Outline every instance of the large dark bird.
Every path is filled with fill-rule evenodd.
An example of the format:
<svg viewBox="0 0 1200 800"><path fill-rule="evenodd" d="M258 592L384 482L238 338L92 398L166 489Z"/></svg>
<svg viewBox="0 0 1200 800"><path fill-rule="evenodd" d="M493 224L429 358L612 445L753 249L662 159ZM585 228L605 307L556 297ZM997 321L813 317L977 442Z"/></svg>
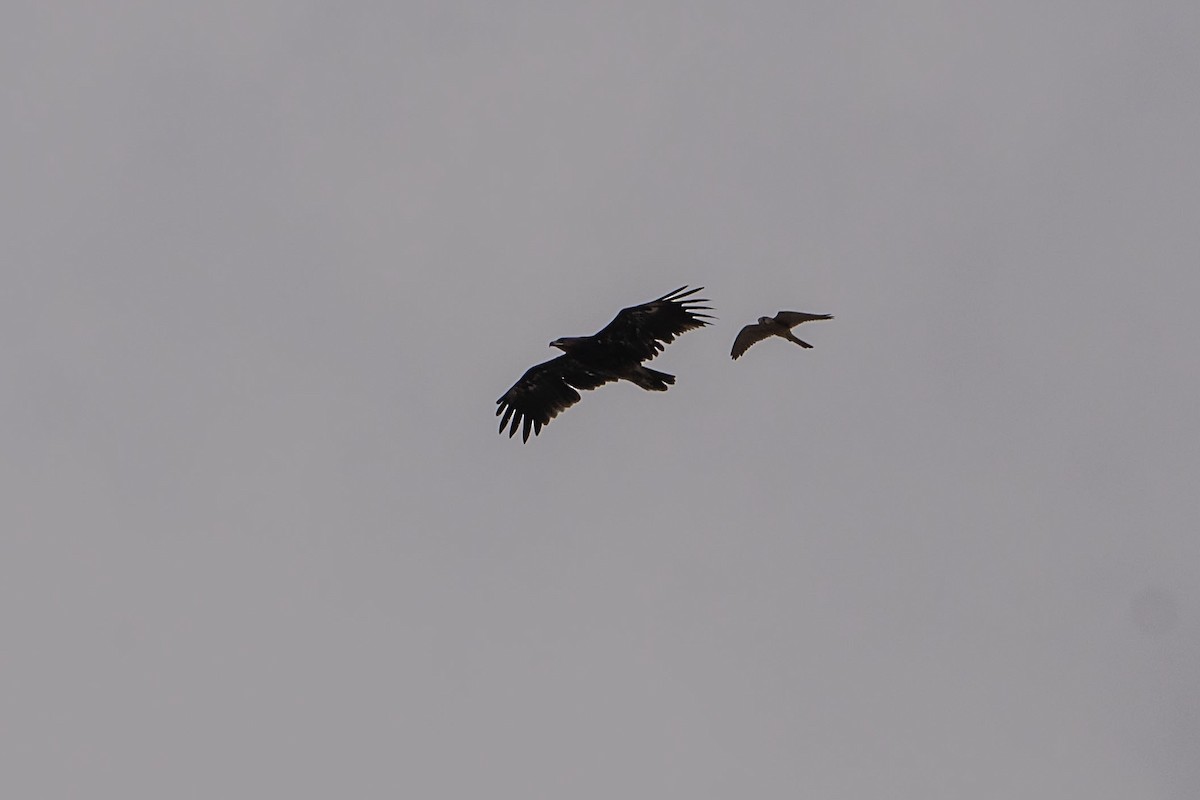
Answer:
<svg viewBox="0 0 1200 800"><path fill-rule="evenodd" d="M523 441L528 441L531 430L535 435L557 415L582 399L577 390L590 390L607 383L625 379L649 391L664 391L675 382L675 376L644 367L642 362L653 358L681 333L710 324L711 315L697 312L711 310L704 299L682 300L704 288L689 289L684 286L655 300L621 310L609 324L592 336L559 338L549 344L564 351L563 355L530 368L497 402L496 416L501 416L499 432L508 426L510 439L521 426Z"/></svg>
<svg viewBox="0 0 1200 800"><path fill-rule="evenodd" d="M780 311L773 317L760 317L757 323L744 326L736 337L731 352L731 357L735 360L754 344L772 336L779 336L807 349L811 349L812 345L795 337L790 330L802 322L833 319L832 315L814 314L790 311Z"/></svg>

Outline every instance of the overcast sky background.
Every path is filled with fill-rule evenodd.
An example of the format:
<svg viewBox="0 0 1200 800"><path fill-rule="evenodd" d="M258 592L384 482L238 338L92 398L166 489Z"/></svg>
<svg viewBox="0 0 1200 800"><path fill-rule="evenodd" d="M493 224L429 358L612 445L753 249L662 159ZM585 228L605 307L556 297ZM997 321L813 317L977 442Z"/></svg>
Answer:
<svg viewBox="0 0 1200 800"><path fill-rule="evenodd" d="M1200 4L1178 2L322 3L218 0L206 3L6 3L0 31L4 120L0 318L0 788L7 797L833 798L1200 797L1200 322ZM721 320L674 343L652 366L679 376L665 395L618 384L592 392L527 445L495 434L494 401L561 336L594 333L616 312L685 284L703 285ZM732 363L728 348L740 325L783 308L837 315L799 330L815 350L769 340Z"/></svg>

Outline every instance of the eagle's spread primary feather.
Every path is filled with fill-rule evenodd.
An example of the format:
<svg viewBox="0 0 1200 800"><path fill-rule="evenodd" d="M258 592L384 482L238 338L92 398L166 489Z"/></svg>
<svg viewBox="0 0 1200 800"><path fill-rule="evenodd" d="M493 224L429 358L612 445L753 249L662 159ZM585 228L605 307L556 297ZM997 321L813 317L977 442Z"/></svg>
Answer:
<svg viewBox="0 0 1200 800"><path fill-rule="evenodd" d="M558 414L581 400L579 390L589 390L624 378L649 391L664 391L675 381L674 376L644 367L642 362L652 359L681 333L709 325L710 314L698 313L712 309L700 298L683 300L704 288L688 289L684 286L655 300L621 310L609 324L592 336L557 339L550 345L564 350L563 355L530 368L497 402L496 416L500 416L500 433L508 426L510 438L521 428L523 441L528 441L531 432L535 435Z"/></svg>

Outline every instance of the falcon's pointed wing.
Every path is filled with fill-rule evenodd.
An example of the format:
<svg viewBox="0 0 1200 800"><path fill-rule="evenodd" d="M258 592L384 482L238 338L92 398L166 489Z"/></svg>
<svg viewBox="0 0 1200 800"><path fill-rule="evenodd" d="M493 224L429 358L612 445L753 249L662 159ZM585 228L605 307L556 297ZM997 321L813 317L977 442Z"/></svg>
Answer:
<svg viewBox="0 0 1200 800"><path fill-rule="evenodd" d="M592 338L599 344L636 358L640 361L653 358L678 336L687 331L708 325L712 316L701 312L711 310L704 299L683 300L704 288L700 287L689 290L684 286L655 300L621 310L613 320Z"/></svg>
<svg viewBox="0 0 1200 800"><path fill-rule="evenodd" d="M788 311L780 311L775 315L774 319L778 322L791 328L805 321L825 320L832 319L832 315L818 314L814 314L802 312Z"/></svg>
<svg viewBox="0 0 1200 800"><path fill-rule="evenodd" d="M773 329L757 323L753 323L743 327L736 337L731 350L731 357L735 360L743 354L754 344L773 335Z"/></svg>
<svg viewBox="0 0 1200 800"><path fill-rule="evenodd" d="M501 416L499 433L508 425L510 439L521 426L523 441L528 441L531 430L535 435L559 413L578 402L582 398L576 389L590 390L617 379L588 369L568 354L563 355L530 368L497 402L496 416Z"/></svg>

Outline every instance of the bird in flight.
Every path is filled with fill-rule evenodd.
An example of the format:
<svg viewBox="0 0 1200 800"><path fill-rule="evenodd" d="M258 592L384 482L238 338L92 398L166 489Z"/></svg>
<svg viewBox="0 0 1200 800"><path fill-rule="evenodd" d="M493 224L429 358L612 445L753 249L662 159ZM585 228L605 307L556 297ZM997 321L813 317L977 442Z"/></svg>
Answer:
<svg viewBox="0 0 1200 800"><path fill-rule="evenodd" d="M564 354L530 368L497 402L496 415L500 417L499 433L509 426L509 438L521 427L523 441L528 441L532 429L534 436L557 415L581 400L578 390L590 390L611 382L627 380L649 391L666 391L675 381L675 376L645 367L642 362L652 359L681 333L708 325L713 316L700 312L712 310L703 298L684 299L703 289L684 286L655 300L621 310L609 324L592 336L558 338L548 345L563 350Z"/></svg>
<svg viewBox="0 0 1200 800"><path fill-rule="evenodd" d="M818 314L790 311L780 311L773 317L760 317L757 322L743 327L736 337L732 346L731 357L735 360L754 344L772 336L779 336L807 349L811 349L812 345L794 336L790 330L801 323L808 321L833 319L831 315Z"/></svg>

